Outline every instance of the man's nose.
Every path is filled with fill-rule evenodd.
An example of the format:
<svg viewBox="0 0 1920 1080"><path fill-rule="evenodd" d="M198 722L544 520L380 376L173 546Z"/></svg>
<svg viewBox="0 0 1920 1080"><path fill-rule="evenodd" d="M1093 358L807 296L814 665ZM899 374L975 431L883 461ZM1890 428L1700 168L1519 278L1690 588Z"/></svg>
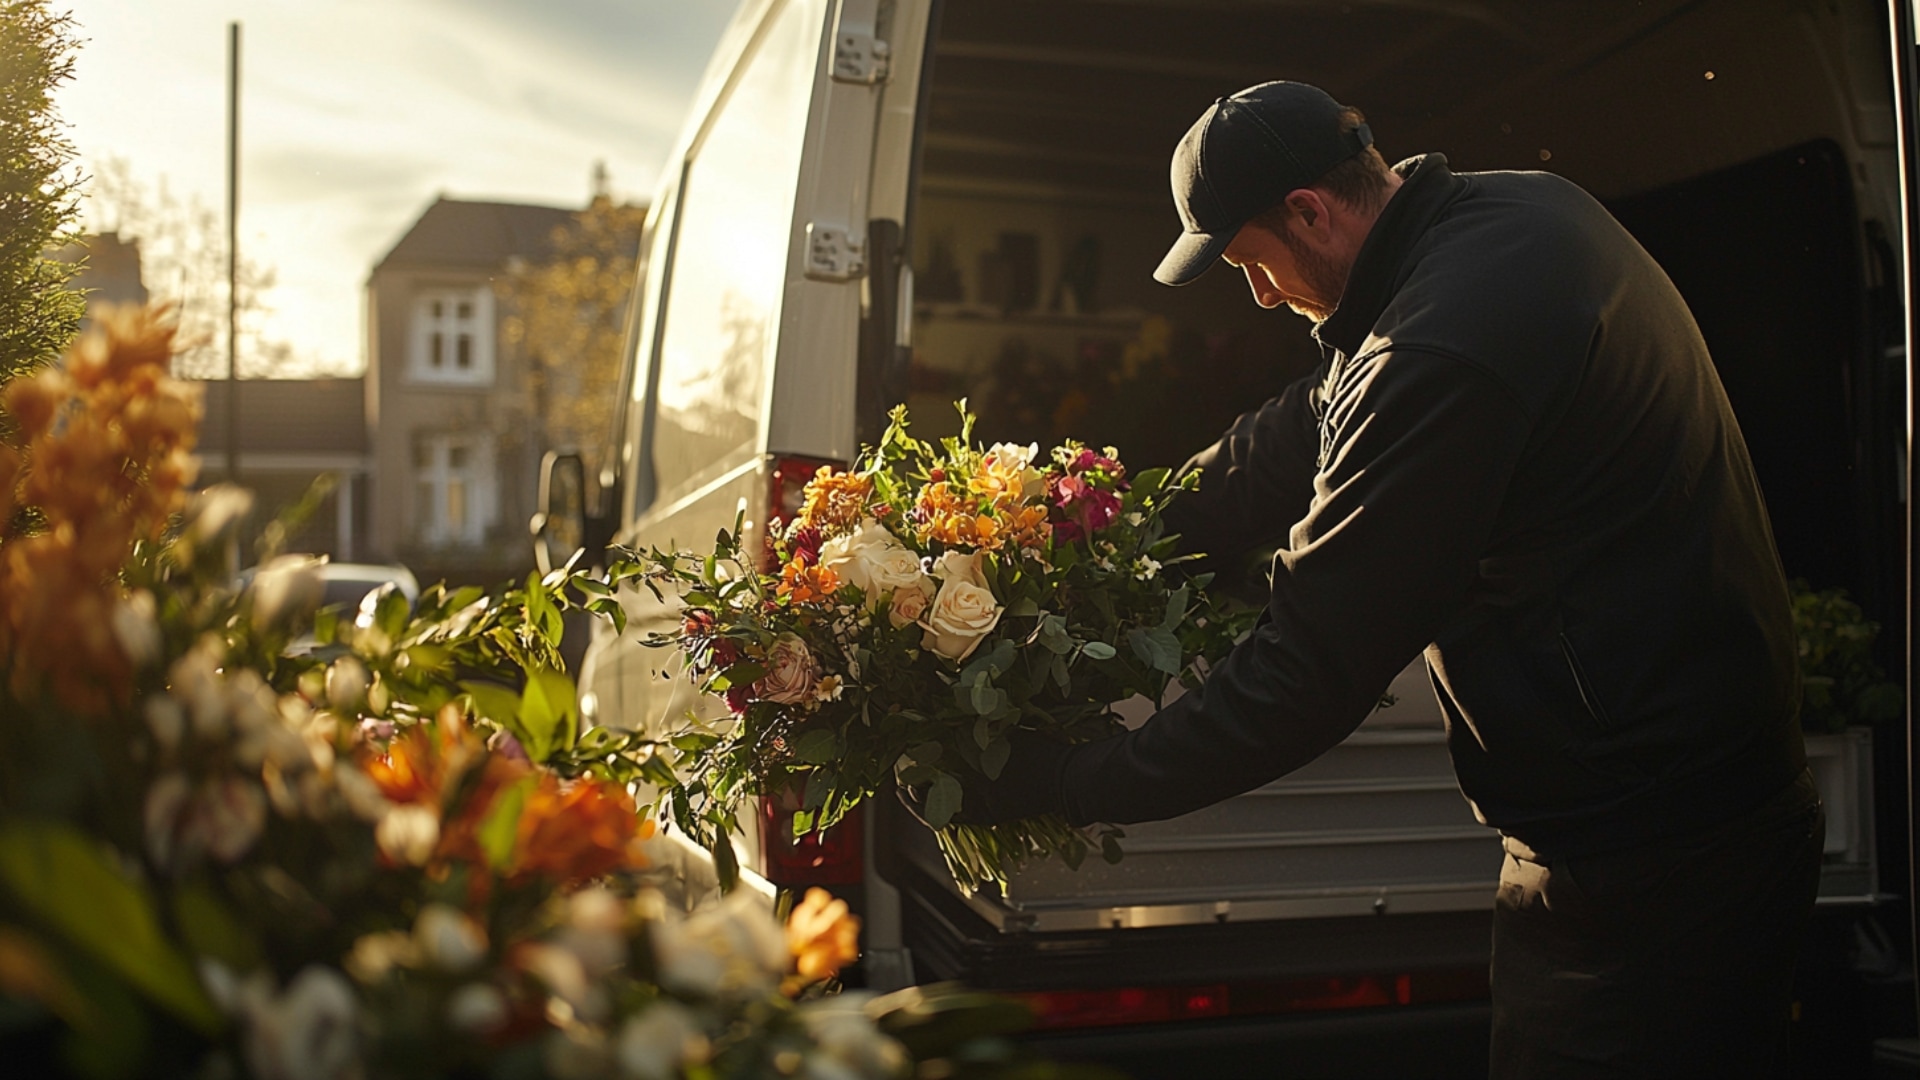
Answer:
<svg viewBox="0 0 1920 1080"><path fill-rule="evenodd" d="M1272 287L1265 274L1255 263L1246 263L1242 267L1250 289L1257 304L1264 309L1273 309L1282 302L1278 290Z"/></svg>

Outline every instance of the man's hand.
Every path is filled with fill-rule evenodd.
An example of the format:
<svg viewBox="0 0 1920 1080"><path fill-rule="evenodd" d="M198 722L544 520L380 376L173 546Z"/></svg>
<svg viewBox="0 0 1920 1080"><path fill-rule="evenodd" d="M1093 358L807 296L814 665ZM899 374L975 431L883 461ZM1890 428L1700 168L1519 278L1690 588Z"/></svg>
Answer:
<svg viewBox="0 0 1920 1080"><path fill-rule="evenodd" d="M1012 752L999 777L991 780L969 769L961 772L962 802L949 824L992 825L1065 811L1062 777L1067 759L1074 752L1071 746L1030 732L1016 731L1011 734ZM902 803L916 819L932 828L925 815L925 790L903 785L896 790Z"/></svg>

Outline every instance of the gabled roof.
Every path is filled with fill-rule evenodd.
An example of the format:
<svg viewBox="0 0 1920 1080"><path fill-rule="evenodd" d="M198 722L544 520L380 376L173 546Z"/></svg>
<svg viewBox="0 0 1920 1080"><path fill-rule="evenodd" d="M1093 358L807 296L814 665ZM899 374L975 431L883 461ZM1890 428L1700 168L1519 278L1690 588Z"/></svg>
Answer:
<svg viewBox="0 0 1920 1080"><path fill-rule="evenodd" d="M553 230L573 219L576 210L527 204L458 200L439 196L373 269L375 273L388 268L430 268L493 269L515 255L537 261L551 251Z"/></svg>
<svg viewBox="0 0 1920 1080"><path fill-rule="evenodd" d="M238 381L238 415L239 450L247 454L272 453L367 453L368 445L363 378L245 379ZM227 383L223 380L206 380L203 384L205 412L199 439L201 455L216 457L225 449Z"/></svg>

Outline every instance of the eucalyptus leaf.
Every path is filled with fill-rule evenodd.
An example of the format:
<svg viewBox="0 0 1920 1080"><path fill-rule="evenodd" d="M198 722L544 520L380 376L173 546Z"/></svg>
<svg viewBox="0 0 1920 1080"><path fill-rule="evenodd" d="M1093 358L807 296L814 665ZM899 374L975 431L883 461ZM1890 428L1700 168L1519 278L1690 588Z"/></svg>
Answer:
<svg viewBox="0 0 1920 1080"><path fill-rule="evenodd" d="M1089 658L1096 661L1104 661L1113 659L1117 656L1117 652L1112 645L1102 641L1089 641L1082 648L1083 653Z"/></svg>
<svg viewBox="0 0 1920 1080"><path fill-rule="evenodd" d="M962 786L951 774L939 773L929 786L924 805L924 816L928 825L936 830L947 826L961 807L963 798Z"/></svg>
<svg viewBox="0 0 1920 1080"><path fill-rule="evenodd" d="M841 747L839 738L833 731L825 729L817 729L804 734L793 747L794 754L797 759L808 764L823 765L837 760L841 754Z"/></svg>
<svg viewBox="0 0 1920 1080"><path fill-rule="evenodd" d="M981 769L988 779L997 780L1011 756L1011 744L1006 738L995 738L981 750Z"/></svg>

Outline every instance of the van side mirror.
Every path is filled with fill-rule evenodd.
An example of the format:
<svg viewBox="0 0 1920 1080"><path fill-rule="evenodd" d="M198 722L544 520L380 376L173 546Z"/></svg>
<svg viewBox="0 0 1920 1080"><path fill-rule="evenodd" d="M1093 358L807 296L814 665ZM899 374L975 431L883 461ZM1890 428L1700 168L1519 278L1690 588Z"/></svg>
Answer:
<svg viewBox="0 0 1920 1080"><path fill-rule="evenodd" d="M542 575L569 563L585 549L589 525L589 512L584 461L578 453L549 451L542 458L537 511L529 522L536 563Z"/></svg>

